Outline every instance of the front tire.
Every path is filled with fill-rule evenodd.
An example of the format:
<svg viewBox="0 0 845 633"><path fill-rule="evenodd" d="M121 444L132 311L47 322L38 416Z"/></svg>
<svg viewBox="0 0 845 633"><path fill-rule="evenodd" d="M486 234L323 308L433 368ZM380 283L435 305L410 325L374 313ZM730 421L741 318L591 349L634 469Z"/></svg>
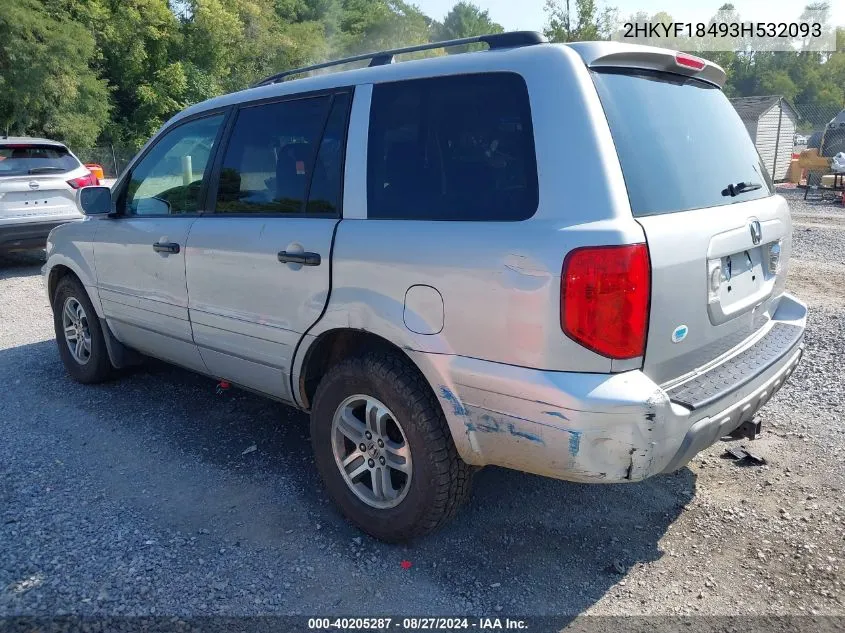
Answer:
<svg viewBox="0 0 845 633"><path fill-rule="evenodd" d="M472 470L458 455L442 410L425 380L407 360L389 352L375 352L343 361L329 370L318 386L311 414L311 435L317 466L329 495L349 520L366 533L386 542L407 541L435 530L452 517L469 495Z"/></svg>
<svg viewBox="0 0 845 633"><path fill-rule="evenodd" d="M80 281L74 277L67 276L59 281L53 300L54 326L60 356L67 371L73 379L80 383L87 384L102 382L112 377L115 371L110 362L99 319L84 287Z"/></svg>

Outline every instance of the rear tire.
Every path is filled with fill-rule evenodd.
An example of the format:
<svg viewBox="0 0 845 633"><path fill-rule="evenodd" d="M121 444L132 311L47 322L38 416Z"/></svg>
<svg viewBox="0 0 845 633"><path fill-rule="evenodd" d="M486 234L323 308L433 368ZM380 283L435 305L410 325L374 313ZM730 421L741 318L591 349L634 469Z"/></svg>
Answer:
<svg viewBox="0 0 845 633"><path fill-rule="evenodd" d="M330 369L318 385L311 414L311 435L318 469L330 496L349 520L366 533L386 542L403 542L431 532L450 519L468 498L473 470L458 455L442 410L426 381L408 361L391 352L374 352L345 360Z"/></svg>
<svg viewBox="0 0 845 633"><path fill-rule="evenodd" d="M67 371L75 381L85 384L99 383L112 378L116 372L109 358L99 318L82 283L75 277L67 276L59 281L53 300L54 326L60 356Z"/></svg>

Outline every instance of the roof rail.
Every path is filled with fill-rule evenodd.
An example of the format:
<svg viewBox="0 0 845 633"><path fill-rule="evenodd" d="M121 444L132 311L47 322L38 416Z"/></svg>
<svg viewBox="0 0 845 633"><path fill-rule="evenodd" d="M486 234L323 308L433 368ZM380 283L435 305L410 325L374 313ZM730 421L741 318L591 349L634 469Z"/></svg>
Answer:
<svg viewBox="0 0 845 633"><path fill-rule="evenodd" d="M256 87L277 83L292 75L300 74L324 68L370 59L369 67L392 64L396 55L434 49L458 46L475 43L486 43L490 49L497 49L519 47L544 43L548 41L542 34L532 31L514 31L496 34L491 34L429 43L364 54L289 70L272 75L251 86Z"/></svg>

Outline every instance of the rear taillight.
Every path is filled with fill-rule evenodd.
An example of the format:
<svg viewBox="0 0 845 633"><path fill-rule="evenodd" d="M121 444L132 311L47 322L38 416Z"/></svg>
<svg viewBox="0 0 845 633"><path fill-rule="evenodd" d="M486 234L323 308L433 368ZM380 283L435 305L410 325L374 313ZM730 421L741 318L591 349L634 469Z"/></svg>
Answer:
<svg viewBox="0 0 845 633"><path fill-rule="evenodd" d="M74 179L68 180L67 182L72 188L77 189L82 187L91 186L99 186L99 181L96 176L89 172L85 175Z"/></svg>
<svg viewBox="0 0 845 633"><path fill-rule="evenodd" d="M560 319L563 332L578 343L602 355L615 359L635 358L644 355L647 329L650 294L650 266L648 248L644 243L635 245L587 247L575 249L567 255L562 268Z"/></svg>

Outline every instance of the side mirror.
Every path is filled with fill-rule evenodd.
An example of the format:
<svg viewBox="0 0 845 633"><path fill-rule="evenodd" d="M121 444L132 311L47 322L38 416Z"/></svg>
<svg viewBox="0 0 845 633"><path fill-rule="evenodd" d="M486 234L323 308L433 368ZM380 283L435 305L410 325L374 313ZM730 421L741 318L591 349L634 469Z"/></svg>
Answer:
<svg viewBox="0 0 845 633"><path fill-rule="evenodd" d="M111 188L103 186L91 186L80 188L77 193L77 206L81 213L88 216L99 215L107 215L113 212Z"/></svg>

